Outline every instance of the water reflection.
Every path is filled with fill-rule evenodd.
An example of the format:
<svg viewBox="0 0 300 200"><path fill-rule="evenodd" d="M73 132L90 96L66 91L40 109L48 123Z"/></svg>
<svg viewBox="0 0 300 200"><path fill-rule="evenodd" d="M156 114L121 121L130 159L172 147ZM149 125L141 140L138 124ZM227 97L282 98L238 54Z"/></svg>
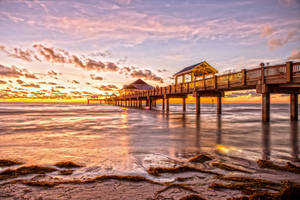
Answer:
<svg viewBox="0 0 300 200"><path fill-rule="evenodd" d="M292 152L291 152L293 160L295 161L299 161L298 155L299 155L298 137L299 127L299 122L297 121L292 121L291 124L291 142Z"/></svg>
<svg viewBox="0 0 300 200"><path fill-rule="evenodd" d="M196 115L196 126L195 137L195 141L196 153L199 154L201 152L200 139L201 126L200 122L201 124L200 118L201 120L200 115Z"/></svg>
<svg viewBox="0 0 300 200"><path fill-rule="evenodd" d="M217 133L217 137L216 144L219 145L217 144L222 144L222 119L221 115L217 115L217 127L216 131Z"/></svg>
<svg viewBox="0 0 300 200"><path fill-rule="evenodd" d="M262 157L263 160L270 160L271 153L270 146L270 123L262 123L262 144L263 148Z"/></svg>

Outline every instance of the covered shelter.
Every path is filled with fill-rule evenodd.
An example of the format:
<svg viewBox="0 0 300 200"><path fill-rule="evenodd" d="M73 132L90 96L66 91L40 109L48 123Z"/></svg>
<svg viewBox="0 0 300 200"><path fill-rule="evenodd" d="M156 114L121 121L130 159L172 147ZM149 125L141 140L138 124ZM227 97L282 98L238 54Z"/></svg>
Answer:
<svg viewBox="0 0 300 200"><path fill-rule="evenodd" d="M126 94L133 91L144 90L149 90L154 88L154 87L150 85L141 79L139 79L135 81L128 85L124 85L122 89L120 90L120 94Z"/></svg>
<svg viewBox="0 0 300 200"><path fill-rule="evenodd" d="M202 77L202 79L205 79L205 75L206 76L214 75L219 72L213 67L205 61L199 63L186 67L172 76L175 77L175 83L177 86L179 78L182 77L182 83L185 83L186 81L187 76L190 76L190 81L187 82L194 82L196 81L198 77Z"/></svg>

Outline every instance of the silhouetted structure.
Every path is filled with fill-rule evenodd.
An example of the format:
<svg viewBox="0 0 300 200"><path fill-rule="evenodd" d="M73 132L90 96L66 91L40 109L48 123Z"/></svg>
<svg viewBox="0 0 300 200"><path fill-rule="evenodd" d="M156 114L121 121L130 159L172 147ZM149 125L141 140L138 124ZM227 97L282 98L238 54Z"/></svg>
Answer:
<svg viewBox="0 0 300 200"><path fill-rule="evenodd" d="M256 89L256 92L262 94L262 121L270 121L270 93L286 94L290 94L290 117L292 121L298 121L298 95L300 92L300 63L286 62L288 63L271 66L266 66L262 65L258 68L248 70L244 69L238 72L220 75L215 75L215 71L211 70L209 77L202 76L202 79L198 80L195 78L188 82L177 83L169 86L157 88L135 91L106 100L107 102L117 105L127 105L128 100L138 102L132 106L142 108L142 101L146 101L151 110L152 107L152 102L157 99L162 99L162 109L168 111L169 111L169 98L183 98L183 111L186 111L186 100L187 95L192 94L196 99L196 113L200 115L200 97L217 97L217 113L221 115L222 107L222 99L225 91ZM175 74L175 77L181 75L192 72L200 64L198 63L187 68L186 69Z"/></svg>

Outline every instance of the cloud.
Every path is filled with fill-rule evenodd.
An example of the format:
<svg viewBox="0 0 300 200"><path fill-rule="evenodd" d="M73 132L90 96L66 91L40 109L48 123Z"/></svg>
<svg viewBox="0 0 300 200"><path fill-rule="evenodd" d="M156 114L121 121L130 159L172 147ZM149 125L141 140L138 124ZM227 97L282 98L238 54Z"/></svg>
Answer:
<svg viewBox="0 0 300 200"><path fill-rule="evenodd" d="M39 78L34 74L26 73L24 75L26 78L37 79Z"/></svg>
<svg viewBox="0 0 300 200"><path fill-rule="evenodd" d="M61 89L65 89L65 87L63 86L57 86L54 88Z"/></svg>
<svg viewBox="0 0 300 200"><path fill-rule="evenodd" d="M300 59L300 51L296 50L294 50L291 52L291 56L287 59Z"/></svg>
<svg viewBox="0 0 300 200"><path fill-rule="evenodd" d="M165 69L158 69L157 71L160 73L167 72L169 70Z"/></svg>
<svg viewBox="0 0 300 200"><path fill-rule="evenodd" d="M120 89L116 86L112 84L108 84L110 85L102 85L94 88L101 90L102 91L112 91Z"/></svg>
<svg viewBox="0 0 300 200"><path fill-rule="evenodd" d="M32 83L28 84L23 84L20 86L25 87L29 87L36 88L40 88L40 85L34 84L35 83Z"/></svg>
<svg viewBox="0 0 300 200"><path fill-rule="evenodd" d="M25 83L25 82L19 79L15 81L17 82L17 83L21 85Z"/></svg>
<svg viewBox="0 0 300 200"><path fill-rule="evenodd" d="M151 72L153 71L146 69L142 70L133 70L130 74L131 77L136 78L142 78L146 80L157 81L161 82L162 83L163 83L163 79L162 78L158 76Z"/></svg>
<svg viewBox="0 0 300 200"><path fill-rule="evenodd" d="M14 48L10 50L6 49L8 48L3 45L0 45L0 50L6 54L7 56L12 57L23 60L28 62L32 62L33 60L40 61L41 61L33 51L28 49L27 50L23 50L20 48Z"/></svg>
<svg viewBox="0 0 300 200"><path fill-rule="evenodd" d="M107 66L107 71L110 71L115 72L119 70L119 67L115 64L111 62L109 62L105 65Z"/></svg>
<svg viewBox="0 0 300 200"><path fill-rule="evenodd" d="M111 57L112 56L112 52L107 50L107 51L102 52L100 51L94 52L90 54L91 56L96 57L100 56L105 58L106 57Z"/></svg>
<svg viewBox="0 0 300 200"><path fill-rule="evenodd" d="M48 48L40 44L34 44L33 47L37 49L38 53L44 57L47 61L55 63L66 63L67 59L63 54L55 52L53 48Z"/></svg>
<svg viewBox="0 0 300 200"><path fill-rule="evenodd" d="M10 67L7 67L0 64L0 77L16 78L21 77L19 76L23 76L23 75L20 69L14 66Z"/></svg>
<svg viewBox="0 0 300 200"><path fill-rule="evenodd" d="M0 79L0 84L6 84L8 82L1 80Z"/></svg>
<svg viewBox="0 0 300 200"><path fill-rule="evenodd" d="M86 81L86 85L91 85L91 83L87 82Z"/></svg>
<svg viewBox="0 0 300 200"><path fill-rule="evenodd" d="M107 62L105 65L103 62L95 60L90 58L86 58L84 61L77 56L78 55L73 55L68 52L65 50L60 49L56 50L53 48L45 47L44 45L40 44L34 44L33 47L37 49L38 53L42 56L48 61L54 63L73 64L78 67L88 71L101 71L106 72L110 71L111 72L115 72L119 70L119 67L115 64L111 62Z"/></svg>
<svg viewBox="0 0 300 200"><path fill-rule="evenodd" d="M298 31L294 30L290 31L285 35L280 38L273 38L268 41L268 45L271 49L275 49L281 47L287 43L296 36Z"/></svg>
<svg viewBox="0 0 300 200"><path fill-rule="evenodd" d="M225 97L230 98L235 98L240 96L244 96L257 97L262 96L259 94L255 92L257 91L245 91L241 92L233 92L230 94L226 94Z"/></svg>
<svg viewBox="0 0 300 200"><path fill-rule="evenodd" d="M103 77L97 76L93 74L90 74L91 79L94 80L101 80L99 81L103 80Z"/></svg>
<svg viewBox="0 0 300 200"><path fill-rule="evenodd" d="M272 27L270 25L266 25L263 27L263 31L261 33L261 37L266 37L272 35L273 31Z"/></svg>
<svg viewBox="0 0 300 200"><path fill-rule="evenodd" d="M75 80L73 80L72 83L75 84L79 84L81 83Z"/></svg>

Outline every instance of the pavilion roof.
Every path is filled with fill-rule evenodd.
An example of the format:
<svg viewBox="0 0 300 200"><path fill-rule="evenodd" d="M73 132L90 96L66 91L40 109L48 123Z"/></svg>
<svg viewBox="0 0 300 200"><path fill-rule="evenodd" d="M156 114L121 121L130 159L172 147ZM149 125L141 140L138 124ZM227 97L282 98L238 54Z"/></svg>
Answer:
<svg viewBox="0 0 300 200"><path fill-rule="evenodd" d="M200 75L213 74L217 73L219 72L205 61L202 61L202 62L186 67L180 71L174 74L174 76L177 76L189 73L193 71L197 73L194 74L198 75Z"/></svg>

